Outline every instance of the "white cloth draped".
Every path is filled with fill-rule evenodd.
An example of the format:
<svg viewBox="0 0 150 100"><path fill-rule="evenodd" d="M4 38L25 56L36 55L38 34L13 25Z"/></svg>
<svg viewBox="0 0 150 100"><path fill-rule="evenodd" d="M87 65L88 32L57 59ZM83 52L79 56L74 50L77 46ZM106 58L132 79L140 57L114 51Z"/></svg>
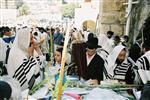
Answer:
<svg viewBox="0 0 150 100"><path fill-rule="evenodd" d="M112 76L114 76L114 72L113 72L115 68L116 65L115 64L117 58L119 54L125 47L121 45L118 45L118 47L117 45L109 55L106 60L107 62L106 64L105 62L105 67L108 73Z"/></svg>
<svg viewBox="0 0 150 100"><path fill-rule="evenodd" d="M113 39L109 39L105 34L101 34L97 36L98 38L98 45L103 46L101 47L109 53L113 50L114 46L113 48L114 43Z"/></svg>
<svg viewBox="0 0 150 100"><path fill-rule="evenodd" d="M23 59L28 59L28 50L27 52L30 42L30 33L29 29L25 28L27 29L21 29L17 32L16 37L14 41L13 45L10 51L9 55L7 68L8 72L9 75L13 76L14 72L16 68L16 67L20 66L23 62Z"/></svg>
<svg viewBox="0 0 150 100"><path fill-rule="evenodd" d="M8 74L9 75L12 77L16 78L20 83L22 91L23 90L29 88L29 81L31 81L31 78L35 75L39 73L39 71L41 63L38 62L40 62L40 58L38 55L39 60L35 57L30 57L29 59L28 49L30 42L31 35L30 34L30 29L26 28L22 28L24 29L21 29L17 32L16 37L14 41L13 45L10 51L9 55L7 68Z"/></svg>

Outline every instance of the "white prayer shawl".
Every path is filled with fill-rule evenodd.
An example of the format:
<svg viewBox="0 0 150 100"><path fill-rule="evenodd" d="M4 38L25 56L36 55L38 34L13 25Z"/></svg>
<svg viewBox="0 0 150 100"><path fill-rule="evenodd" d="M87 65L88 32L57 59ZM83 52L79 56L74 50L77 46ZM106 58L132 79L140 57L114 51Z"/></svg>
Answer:
<svg viewBox="0 0 150 100"><path fill-rule="evenodd" d="M8 74L9 75L12 77L16 78L19 82L22 90L29 88L29 83L34 75L37 75L39 73L40 63L41 65L40 61L40 57L38 55L37 59L38 58L37 60L35 56L34 58L33 56L29 58L28 52L28 48L30 43L30 30L28 28L24 28L22 29L21 29L17 32L16 37L14 41L13 45L10 51L9 55L7 68Z"/></svg>
<svg viewBox="0 0 150 100"><path fill-rule="evenodd" d="M1 37L0 39L0 61L6 62L5 61L6 57L7 45L2 39Z"/></svg>
<svg viewBox="0 0 150 100"><path fill-rule="evenodd" d="M46 32L42 32L44 33L41 33L41 37L44 38L44 41L41 45L41 49L43 53L49 53L49 45L48 40L50 39L47 33Z"/></svg>
<svg viewBox="0 0 150 100"><path fill-rule="evenodd" d="M105 63L105 67L107 71L109 74L109 75L114 76L114 70L116 66L115 65L116 60L119 54L125 47L121 45L118 45L118 47L117 45L109 55L107 59L106 58L107 63Z"/></svg>
<svg viewBox="0 0 150 100"><path fill-rule="evenodd" d="M148 82L146 81L149 81L150 80L149 76L150 64L150 50L148 51L136 61L136 65L138 70L138 74L136 74L136 76L135 80L136 84L141 84L141 79L144 84Z"/></svg>
<svg viewBox="0 0 150 100"><path fill-rule="evenodd" d="M130 66L133 66L129 63L128 62L126 58L122 63L121 65L117 65L117 64L114 65L115 69L114 70L114 74L113 78L119 80L117 79L121 80L125 80L125 77L128 70Z"/></svg>
<svg viewBox="0 0 150 100"><path fill-rule="evenodd" d="M98 44L101 46L103 46L101 47L109 53L113 50L114 46L113 48L114 43L113 39L109 39L105 34L100 34L98 37Z"/></svg>
<svg viewBox="0 0 150 100"><path fill-rule="evenodd" d="M150 64L150 50L148 51L141 57L137 60L136 65L138 68L138 69L142 69L147 70L147 67L148 67L150 67L150 66L147 66L147 64L147 63ZM146 62L146 58L147 60L148 62ZM149 68L149 69L150 69L150 68Z"/></svg>

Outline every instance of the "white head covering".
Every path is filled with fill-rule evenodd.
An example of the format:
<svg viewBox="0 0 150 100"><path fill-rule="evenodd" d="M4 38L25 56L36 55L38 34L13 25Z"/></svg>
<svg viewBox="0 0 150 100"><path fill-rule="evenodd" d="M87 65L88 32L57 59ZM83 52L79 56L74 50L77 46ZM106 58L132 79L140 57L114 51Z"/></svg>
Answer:
<svg viewBox="0 0 150 100"><path fill-rule="evenodd" d="M107 59L106 59L108 63L105 63L105 66L108 73L113 76L114 73L113 72L115 68L115 63L117 58L119 54L125 47L121 45L118 45L118 47L117 45L109 55Z"/></svg>
<svg viewBox="0 0 150 100"><path fill-rule="evenodd" d="M17 32L15 40L13 45L10 51L8 61L8 67L7 65L8 76L9 74L12 78L15 74L16 76L16 71L21 69L20 68L20 67L24 69L20 71L24 71L22 75L21 76L21 77L25 77L26 78L21 78L25 80L25 82L21 87L22 90L27 89L29 87L29 83L31 78L34 80L32 77L34 75L38 74L40 70L39 69L43 60L44 60L41 54L41 58L38 54L36 57L34 53L34 56L29 58L29 55L28 50L31 38L30 29L26 28L22 28L24 29L21 29ZM29 62L29 64L25 65L25 62ZM25 69L25 67L25 66L29 68L28 72L26 67ZM37 83L38 80L36 80ZM37 79L39 78L35 78Z"/></svg>
<svg viewBox="0 0 150 100"><path fill-rule="evenodd" d="M9 54L7 69L9 75L12 76L13 76L14 73L17 68L23 63L23 59L27 59L28 57L28 49L30 42L30 29L26 28L25 28L18 30L18 31L16 35L16 38L15 39L12 47Z"/></svg>

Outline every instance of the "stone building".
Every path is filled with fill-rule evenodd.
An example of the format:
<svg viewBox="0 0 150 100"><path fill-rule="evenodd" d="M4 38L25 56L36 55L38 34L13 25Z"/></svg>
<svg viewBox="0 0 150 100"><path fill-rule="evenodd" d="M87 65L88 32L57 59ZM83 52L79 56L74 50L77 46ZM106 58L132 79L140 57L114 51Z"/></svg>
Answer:
<svg viewBox="0 0 150 100"><path fill-rule="evenodd" d="M90 30L91 32L95 32L96 20L99 13L99 1L97 0L84 0L82 4L81 2L81 6L80 8L76 8L75 11L75 20L74 18L75 22L75 26L77 29Z"/></svg>
<svg viewBox="0 0 150 100"><path fill-rule="evenodd" d="M121 35L125 33L125 25L126 21L125 16L125 10L126 6L123 4L129 0L97 0L84 0L84 1L83 5L79 8L76 9L75 18L75 25L79 28L83 28L85 26L98 34L102 33L106 33L109 30L111 30L115 32L115 34L117 34ZM97 18L99 14L99 18L97 20Z"/></svg>
<svg viewBox="0 0 150 100"><path fill-rule="evenodd" d="M129 34L131 38L131 42L133 40L134 43L136 41L134 40L141 38L142 36L143 26L144 28L143 24L144 24L146 19L149 17L150 17L150 8L149 10L150 6L150 0L133 0L135 1L139 1L139 3L133 5L131 12L131 17L132 15L131 20L130 34Z"/></svg>
<svg viewBox="0 0 150 100"><path fill-rule="evenodd" d="M125 6L122 4L124 3L128 0L100 0L100 4L99 8L100 6L99 10L100 8L99 13L99 33L105 33L109 30L114 31L115 34L119 34L120 35L124 34L125 24Z"/></svg>

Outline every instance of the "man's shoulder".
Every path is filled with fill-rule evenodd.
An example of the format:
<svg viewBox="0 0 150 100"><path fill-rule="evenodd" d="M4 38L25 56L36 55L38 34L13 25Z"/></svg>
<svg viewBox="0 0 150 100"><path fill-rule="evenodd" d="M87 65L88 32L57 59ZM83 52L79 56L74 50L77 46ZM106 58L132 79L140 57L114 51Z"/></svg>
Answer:
<svg viewBox="0 0 150 100"><path fill-rule="evenodd" d="M104 62L103 58L99 55L97 54L95 54L95 59L96 57L99 61Z"/></svg>

